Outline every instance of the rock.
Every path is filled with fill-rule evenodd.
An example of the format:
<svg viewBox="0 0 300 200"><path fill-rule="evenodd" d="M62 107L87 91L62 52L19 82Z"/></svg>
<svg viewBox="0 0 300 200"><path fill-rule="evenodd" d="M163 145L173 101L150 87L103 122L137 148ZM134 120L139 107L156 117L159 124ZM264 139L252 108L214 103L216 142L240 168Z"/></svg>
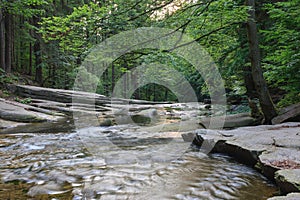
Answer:
<svg viewBox="0 0 300 200"><path fill-rule="evenodd" d="M200 118L200 122L207 128L209 128L210 121L212 120L216 120L216 121L220 120L224 120L224 127L222 128L228 129L226 128L230 129L240 127L248 126L257 125L257 124L256 120L252 117L251 118L250 113L238 113L240 114L235 114L223 116L218 116L210 118L211 117Z"/></svg>
<svg viewBox="0 0 300 200"><path fill-rule="evenodd" d="M26 123L15 122L13 121L9 121L1 119L0 120L0 130L2 129L6 129L13 128L19 126L25 125Z"/></svg>
<svg viewBox="0 0 300 200"><path fill-rule="evenodd" d="M58 184L52 181L51 181L43 185L37 185L29 189L28 193L27 194L32 197L34 196L46 194L58 194L65 193L65 192L61 185Z"/></svg>
<svg viewBox="0 0 300 200"><path fill-rule="evenodd" d="M211 109L211 105L209 104L205 105L204 108L208 110L209 109Z"/></svg>
<svg viewBox="0 0 300 200"><path fill-rule="evenodd" d="M279 187L282 194L285 194L293 192L300 192L300 166L299 164L299 169L286 169L280 170L275 173L275 178L276 182Z"/></svg>
<svg viewBox="0 0 300 200"><path fill-rule="evenodd" d="M132 115L131 117L134 122L141 125L147 125L145 124L155 123L157 120L158 114L156 109L152 108L152 109L143 110L139 112Z"/></svg>
<svg viewBox="0 0 300 200"><path fill-rule="evenodd" d="M286 196L278 196L266 199L269 200L299 200L300 198L300 193L291 193Z"/></svg>
<svg viewBox="0 0 300 200"><path fill-rule="evenodd" d="M165 104L170 102L155 102L140 100L128 99L124 99L114 98L112 99L103 95L87 92L71 90L56 89L40 87L25 85L10 85L11 90L16 94L25 97L29 97L33 99L40 99L58 102L65 103L69 103L74 102L84 104L100 105L107 104L147 104L151 105L156 104Z"/></svg>
<svg viewBox="0 0 300 200"><path fill-rule="evenodd" d="M184 142L193 142L196 136L196 133L188 132L190 133L185 133L181 134L182 138L183 138Z"/></svg>
<svg viewBox="0 0 300 200"><path fill-rule="evenodd" d="M203 102L205 104L211 104L211 99L204 99Z"/></svg>
<svg viewBox="0 0 300 200"><path fill-rule="evenodd" d="M0 118L11 121L20 122L26 122L24 123L33 122L37 122L52 121L62 117L57 117L49 115L42 113L35 112L26 110L23 108L19 106L14 105L9 101L2 99L0 99Z"/></svg>
<svg viewBox="0 0 300 200"><path fill-rule="evenodd" d="M152 118L158 115L157 110L153 108L145 110L143 110L135 114L137 115L141 115L146 116Z"/></svg>
<svg viewBox="0 0 300 200"><path fill-rule="evenodd" d="M150 117L143 115L135 115L131 116L132 121L137 124L140 125L146 125L151 123L151 117Z"/></svg>
<svg viewBox="0 0 300 200"><path fill-rule="evenodd" d="M110 119L104 119L104 121L100 122L100 126L112 126L114 124L112 120Z"/></svg>
<svg viewBox="0 0 300 200"><path fill-rule="evenodd" d="M291 105L285 108L280 111L278 116L272 119L272 124L278 124L283 122L292 121L300 121L300 103L292 105Z"/></svg>
<svg viewBox="0 0 300 200"><path fill-rule="evenodd" d="M114 112L114 114L116 118L116 123L119 124L130 124L135 123L139 125L146 125L151 123L155 123L157 120L158 114L156 109L152 108L153 109L148 109L137 112L128 112L128 109L124 108L122 109L120 109Z"/></svg>
<svg viewBox="0 0 300 200"><path fill-rule="evenodd" d="M274 178L275 172L281 169L287 169L300 168L300 154L299 150L289 146L285 147L278 147L274 146L274 147L269 149L269 150L264 152L259 156L260 164L260 169L265 176L272 180L276 180ZM274 143L272 144L277 146L276 141L278 141L277 137L275 140L275 145ZM299 143L300 143L300 140L294 140L296 139L293 140ZM287 134L286 137L288 137Z"/></svg>
<svg viewBox="0 0 300 200"><path fill-rule="evenodd" d="M300 145L300 123L291 123L293 122L276 125L265 125L239 128L232 130L204 130L207 132L202 134L203 130L199 130L200 143L193 143L195 144L202 145L206 142L215 145L211 152L224 153L233 156L238 160L258 169L264 175L271 180L276 180L280 189L283 194L290 192L300 192L300 153L299 149Z"/></svg>

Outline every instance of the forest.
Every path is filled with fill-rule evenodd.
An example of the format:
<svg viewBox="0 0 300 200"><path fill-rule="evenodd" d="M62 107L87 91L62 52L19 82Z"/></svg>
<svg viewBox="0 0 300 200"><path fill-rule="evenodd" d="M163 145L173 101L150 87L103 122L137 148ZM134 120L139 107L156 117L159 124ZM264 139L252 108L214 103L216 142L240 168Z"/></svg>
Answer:
<svg viewBox="0 0 300 200"><path fill-rule="evenodd" d="M250 106L253 112L257 103L267 124L276 116L279 108L300 102L300 14L300 0L264 0L260 1L250 0L158 0L154 1L148 0L39 0L1 0L0 9L0 85L3 89L0 96L5 96L5 85L25 79L25 84L30 84L53 88L72 89L76 76L81 64L94 46L119 33L141 27L155 27L166 28L182 32L192 38L206 49L215 62L224 81L228 101L248 102L254 104L254 108ZM199 101L209 98L208 89L201 75L193 68L189 62L170 52L148 49L144 49L126 54L113 61L103 74L101 84L98 84L97 93L110 96L119 78L125 75L123 86L125 91L129 81L133 80L131 70L137 66L144 64L159 63L170 66L181 73L193 88ZM148 84L134 91L132 98L154 101L177 101L176 95L163 86L156 84ZM163 68L147 72L164 74Z"/></svg>

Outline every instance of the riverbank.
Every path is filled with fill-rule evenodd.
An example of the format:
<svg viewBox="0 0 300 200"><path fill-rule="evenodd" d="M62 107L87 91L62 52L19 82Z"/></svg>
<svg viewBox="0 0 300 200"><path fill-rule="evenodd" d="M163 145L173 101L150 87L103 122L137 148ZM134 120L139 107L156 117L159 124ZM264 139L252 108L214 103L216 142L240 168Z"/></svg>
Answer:
<svg viewBox="0 0 300 200"><path fill-rule="evenodd" d="M276 125L265 125L249 127L243 127L232 130L222 130L218 131L214 130L200 130L194 131L195 137L193 143L201 148L205 143L209 143L213 145L212 153L221 153L229 155L241 162L250 166L256 169L270 180L276 183L278 186L282 195L288 195L284 196L271 198L272 200L279 199L300 199L300 123L293 122Z"/></svg>

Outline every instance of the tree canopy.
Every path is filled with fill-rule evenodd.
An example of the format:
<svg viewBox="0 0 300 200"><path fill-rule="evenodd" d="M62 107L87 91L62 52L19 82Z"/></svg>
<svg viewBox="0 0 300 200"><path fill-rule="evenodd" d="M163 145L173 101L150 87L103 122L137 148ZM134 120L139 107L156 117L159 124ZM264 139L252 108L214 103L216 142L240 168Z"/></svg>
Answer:
<svg viewBox="0 0 300 200"><path fill-rule="evenodd" d="M71 89L80 66L93 47L110 37L127 30L131 30L140 27L159 27L172 29L186 34L200 44L205 47L216 63L224 81L228 98L233 97L244 99L248 98L252 101L259 101L265 118L269 124L270 119L276 115L275 103L277 107L286 106L300 101L300 55L299 51L300 35L300 0L281 1L227 0L162 0L154 1L148 0L128 1L116 0L112 1L96 0L26 0L22 1L12 0L5 0L0 3L0 26L1 46L0 69L1 85L10 81L11 74L29 76L42 86L57 88ZM159 63L170 66L181 73L193 88L200 102L210 97L205 82L199 73L193 68L189 62L170 52L149 49L142 50L128 53L113 61L104 74L96 92L110 96L117 81L123 76L124 92L130 83L136 81L134 73L130 73L135 67L152 63ZM177 97L169 89L157 84L147 84L133 92L132 98L137 98L158 101L176 101ZM163 74L167 80L173 77L161 68L154 71L146 71L145 73L153 74L153 80L156 73ZM85 84L90 84L93 77L89 77ZM180 84L179 80L173 79L175 83Z"/></svg>

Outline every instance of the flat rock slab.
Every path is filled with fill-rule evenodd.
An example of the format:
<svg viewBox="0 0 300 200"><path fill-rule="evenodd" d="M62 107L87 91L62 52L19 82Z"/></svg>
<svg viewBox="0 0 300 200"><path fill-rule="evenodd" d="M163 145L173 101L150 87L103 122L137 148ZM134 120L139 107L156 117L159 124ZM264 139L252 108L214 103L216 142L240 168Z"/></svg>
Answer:
<svg viewBox="0 0 300 200"><path fill-rule="evenodd" d="M299 200L300 198L300 193L291 193L286 196L279 196L270 198L267 200Z"/></svg>
<svg viewBox="0 0 300 200"><path fill-rule="evenodd" d="M39 87L26 85L10 85L10 89L16 94L24 97L28 97L36 99L40 99L59 102L64 103L70 103L93 104L100 105L113 103L114 104L159 104L159 102L155 102L146 101L142 100L126 99L122 99L114 98L112 99L103 95L87 92L82 91L68 90L48 88ZM164 104L169 102L160 102L160 103Z"/></svg>
<svg viewBox="0 0 300 200"><path fill-rule="evenodd" d="M4 129L15 128L15 127L25 125L26 123L17 122L4 120L2 119L0 119L0 131Z"/></svg>
<svg viewBox="0 0 300 200"><path fill-rule="evenodd" d="M223 128L234 128L248 126L256 125L257 123L257 122L254 118L250 116L250 113L242 113L238 114L235 114L223 116L219 116L210 118L201 118L200 121L206 128L209 128L210 122L212 120L220 121L220 120L224 121L224 125Z"/></svg>
<svg viewBox="0 0 300 200"><path fill-rule="evenodd" d="M300 192L300 123L296 122L275 125L265 125L239 128L232 130L201 130L194 131L195 137L193 143L201 147L205 140L210 142L210 143L215 145L211 152L215 152L228 154L249 165L258 169L263 174L271 180L276 180L283 195L290 192Z"/></svg>
<svg viewBox="0 0 300 200"><path fill-rule="evenodd" d="M55 121L62 118L61 116L57 116L49 115L43 113L26 110L26 109L20 106L14 105L16 103L12 102L8 101L9 100L0 99L0 118L4 120L18 122L23 122L25 123L36 122Z"/></svg>

